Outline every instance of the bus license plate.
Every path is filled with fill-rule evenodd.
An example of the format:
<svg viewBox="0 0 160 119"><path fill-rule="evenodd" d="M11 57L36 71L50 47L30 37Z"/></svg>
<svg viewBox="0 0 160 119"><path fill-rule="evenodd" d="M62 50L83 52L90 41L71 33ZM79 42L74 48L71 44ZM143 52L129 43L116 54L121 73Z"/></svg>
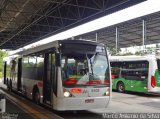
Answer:
<svg viewBox="0 0 160 119"><path fill-rule="evenodd" d="M94 101L94 99L87 99L86 98L85 103L93 103Z"/></svg>

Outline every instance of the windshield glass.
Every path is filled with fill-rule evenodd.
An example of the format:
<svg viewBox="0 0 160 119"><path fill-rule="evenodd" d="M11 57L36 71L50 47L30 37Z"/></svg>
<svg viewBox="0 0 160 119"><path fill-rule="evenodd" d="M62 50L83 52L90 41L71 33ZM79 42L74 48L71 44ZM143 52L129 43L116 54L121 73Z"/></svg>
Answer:
<svg viewBox="0 0 160 119"><path fill-rule="evenodd" d="M105 48L101 46L97 46L93 45L89 46L90 45L82 45L84 46L77 44L65 44L65 46L63 46L61 50L62 56L61 60L62 76L63 84L64 86L83 85L92 85L105 84L109 84L109 72L108 61L106 55Z"/></svg>

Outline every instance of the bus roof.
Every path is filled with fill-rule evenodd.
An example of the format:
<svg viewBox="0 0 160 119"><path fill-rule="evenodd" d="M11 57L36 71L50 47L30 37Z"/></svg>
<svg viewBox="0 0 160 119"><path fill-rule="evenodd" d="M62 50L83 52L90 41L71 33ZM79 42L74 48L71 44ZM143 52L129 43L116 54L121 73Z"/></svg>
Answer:
<svg viewBox="0 0 160 119"><path fill-rule="evenodd" d="M22 55L28 55L34 53L35 53L49 49L54 48L58 48L59 47L59 43L63 43L61 44L66 43L79 43L86 44L95 45L100 44L98 45L103 45L103 44L95 42L96 41L82 40L58 40L56 41L50 42L46 44L45 44L32 48L22 51L21 51L15 54Z"/></svg>
<svg viewBox="0 0 160 119"><path fill-rule="evenodd" d="M39 52L41 51L55 47L58 47L58 41L55 41L45 44L32 48L22 51L21 51L16 54L22 55L26 55Z"/></svg>
<svg viewBox="0 0 160 119"><path fill-rule="evenodd" d="M149 60L156 59L156 58L160 59L160 56L138 56L132 55L134 56L109 56L109 60L112 61L134 61L147 60L148 61Z"/></svg>
<svg viewBox="0 0 160 119"><path fill-rule="evenodd" d="M104 44L93 41L89 40L85 40L81 39L82 40L59 40L59 42L63 44L64 43L71 43L69 44L76 43L85 44L94 45L98 45L96 44L100 45L104 45Z"/></svg>

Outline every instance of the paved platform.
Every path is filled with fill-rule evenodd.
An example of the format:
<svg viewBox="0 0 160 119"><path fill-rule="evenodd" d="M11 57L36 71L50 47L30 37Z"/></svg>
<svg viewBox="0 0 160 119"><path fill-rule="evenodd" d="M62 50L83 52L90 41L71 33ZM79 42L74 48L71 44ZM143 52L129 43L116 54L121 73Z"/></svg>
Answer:
<svg viewBox="0 0 160 119"><path fill-rule="evenodd" d="M5 100L6 100L5 112L1 113L0 115L0 119L12 119L10 118L17 119L34 119L32 115L31 117L31 114L27 113L21 108L16 104L14 103L16 102L11 101L6 95L5 98L6 96ZM3 90L1 89L7 89L7 88L3 83L2 79L0 79L0 89L1 87L0 92L1 93L3 94Z"/></svg>
<svg viewBox="0 0 160 119"><path fill-rule="evenodd" d="M18 119L35 119L28 113L27 113L20 108L15 104L9 100L7 98L6 101L6 112L1 114L0 118L3 119L11 119L9 118Z"/></svg>

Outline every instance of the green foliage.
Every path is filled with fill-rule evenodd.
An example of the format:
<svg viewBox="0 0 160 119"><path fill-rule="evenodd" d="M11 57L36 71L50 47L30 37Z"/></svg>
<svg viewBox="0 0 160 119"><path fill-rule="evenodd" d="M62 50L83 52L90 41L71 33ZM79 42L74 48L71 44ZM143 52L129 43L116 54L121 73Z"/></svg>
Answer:
<svg viewBox="0 0 160 119"><path fill-rule="evenodd" d="M135 55L141 56L143 53L143 51L139 51L135 52Z"/></svg>
<svg viewBox="0 0 160 119"><path fill-rule="evenodd" d="M6 76L9 77L10 77L10 67L11 66L7 65L6 70Z"/></svg>
<svg viewBox="0 0 160 119"><path fill-rule="evenodd" d="M0 76L2 79L3 75L2 72L0 72Z"/></svg>
<svg viewBox="0 0 160 119"><path fill-rule="evenodd" d="M116 52L116 48L111 47L107 47L107 51L108 51L110 55L120 55L118 54L122 51L121 50L119 47Z"/></svg>
<svg viewBox="0 0 160 119"><path fill-rule="evenodd" d="M4 67L3 58L8 56L8 53L5 51L0 50L0 75L1 73L0 77L2 77L3 67Z"/></svg>
<svg viewBox="0 0 160 119"><path fill-rule="evenodd" d="M125 53L119 55L123 56L134 55L133 53L129 52Z"/></svg>

